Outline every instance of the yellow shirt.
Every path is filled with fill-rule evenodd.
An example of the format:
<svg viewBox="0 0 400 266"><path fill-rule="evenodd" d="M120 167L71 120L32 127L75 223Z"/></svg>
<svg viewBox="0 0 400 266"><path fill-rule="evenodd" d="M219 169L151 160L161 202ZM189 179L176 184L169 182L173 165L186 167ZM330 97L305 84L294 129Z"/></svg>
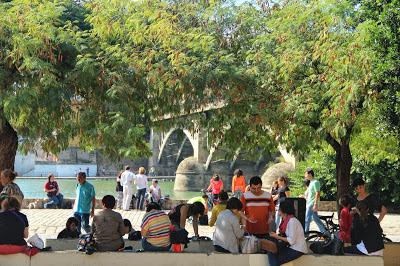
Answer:
<svg viewBox="0 0 400 266"><path fill-rule="evenodd" d="M215 223L217 219L219 213L224 210L226 209L226 204L217 204L219 205L215 205L212 210L212 214L210 219L209 221L209 225L210 227L214 226Z"/></svg>

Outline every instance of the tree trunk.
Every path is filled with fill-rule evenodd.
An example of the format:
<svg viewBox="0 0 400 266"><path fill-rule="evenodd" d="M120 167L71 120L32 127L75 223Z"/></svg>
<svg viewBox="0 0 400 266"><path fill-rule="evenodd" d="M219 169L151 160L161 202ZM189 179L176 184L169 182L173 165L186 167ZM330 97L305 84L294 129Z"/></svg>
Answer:
<svg viewBox="0 0 400 266"><path fill-rule="evenodd" d="M10 169L14 170L14 165L18 144L18 138L17 133L6 119L0 106L0 171L6 169Z"/></svg>
<svg viewBox="0 0 400 266"><path fill-rule="evenodd" d="M351 193L350 180L350 175L352 164L352 157L350 149L350 139L351 129L347 135L340 140L340 143L333 138L332 136L328 135L327 138L328 143L333 147L336 153L336 170L337 192L337 200L339 200L341 196Z"/></svg>

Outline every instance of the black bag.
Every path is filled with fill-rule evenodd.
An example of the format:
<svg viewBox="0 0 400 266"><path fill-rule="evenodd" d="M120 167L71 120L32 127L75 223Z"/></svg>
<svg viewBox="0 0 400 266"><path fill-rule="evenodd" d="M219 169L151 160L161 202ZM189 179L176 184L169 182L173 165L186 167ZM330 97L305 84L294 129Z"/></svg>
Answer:
<svg viewBox="0 0 400 266"><path fill-rule="evenodd" d="M181 229L172 230L170 233L170 240L171 244L187 244L189 243L188 232L184 229L183 229L179 228Z"/></svg>
<svg viewBox="0 0 400 266"><path fill-rule="evenodd" d="M140 231L131 231L128 235L128 240L138 241L142 239L142 236Z"/></svg>
<svg viewBox="0 0 400 266"><path fill-rule="evenodd" d="M344 245L342 241L335 236L326 241L316 242L312 243L310 246L311 251L316 254L320 254L339 255L344 255Z"/></svg>

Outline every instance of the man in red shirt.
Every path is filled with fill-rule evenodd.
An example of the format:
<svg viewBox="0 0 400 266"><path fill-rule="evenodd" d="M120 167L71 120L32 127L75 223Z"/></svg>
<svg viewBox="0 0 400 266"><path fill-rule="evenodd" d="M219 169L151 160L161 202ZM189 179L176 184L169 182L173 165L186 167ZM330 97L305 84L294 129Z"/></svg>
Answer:
<svg viewBox="0 0 400 266"><path fill-rule="evenodd" d="M269 231L269 224L274 221L275 207L272 197L271 193L262 190L262 181L259 176L255 176L250 179L250 191L246 191L241 197L241 201L243 205L243 210L245 214L248 219L246 223L246 231L250 233L255 235L260 238L264 238L268 235ZM250 221L255 221L255 223L248 222Z"/></svg>

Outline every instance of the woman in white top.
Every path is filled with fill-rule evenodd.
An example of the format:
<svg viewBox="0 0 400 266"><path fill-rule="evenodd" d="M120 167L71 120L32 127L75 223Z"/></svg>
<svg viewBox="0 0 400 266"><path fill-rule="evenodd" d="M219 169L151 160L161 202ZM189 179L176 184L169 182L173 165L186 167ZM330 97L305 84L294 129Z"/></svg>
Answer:
<svg viewBox="0 0 400 266"><path fill-rule="evenodd" d="M137 176L136 174L135 181L135 182L137 189L136 205L136 209L144 210L144 205L145 197L147 189L147 184L148 182L147 177L145 174L146 171L144 167L140 167L138 171L139 172Z"/></svg>
<svg viewBox="0 0 400 266"><path fill-rule="evenodd" d="M292 202L286 201L280 202L279 210L282 220L282 221L279 227L279 234L274 233L270 233L271 240L260 240L262 248L268 251L269 266L277 266L296 259L304 254L308 253L308 251L304 235L304 230L300 222L294 216L294 207Z"/></svg>
<svg viewBox="0 0 400 266"><path fill-rule="evenodd" d="M226 206L226 210L220 212L217 218L215 225L215 231L213 235L213 242L215 250L219 252L228 253L239 253L239 239L243 237L245 231L241 227L239 223L239 213L243 206L240 200L234 197L229 199Z"/></svg>

